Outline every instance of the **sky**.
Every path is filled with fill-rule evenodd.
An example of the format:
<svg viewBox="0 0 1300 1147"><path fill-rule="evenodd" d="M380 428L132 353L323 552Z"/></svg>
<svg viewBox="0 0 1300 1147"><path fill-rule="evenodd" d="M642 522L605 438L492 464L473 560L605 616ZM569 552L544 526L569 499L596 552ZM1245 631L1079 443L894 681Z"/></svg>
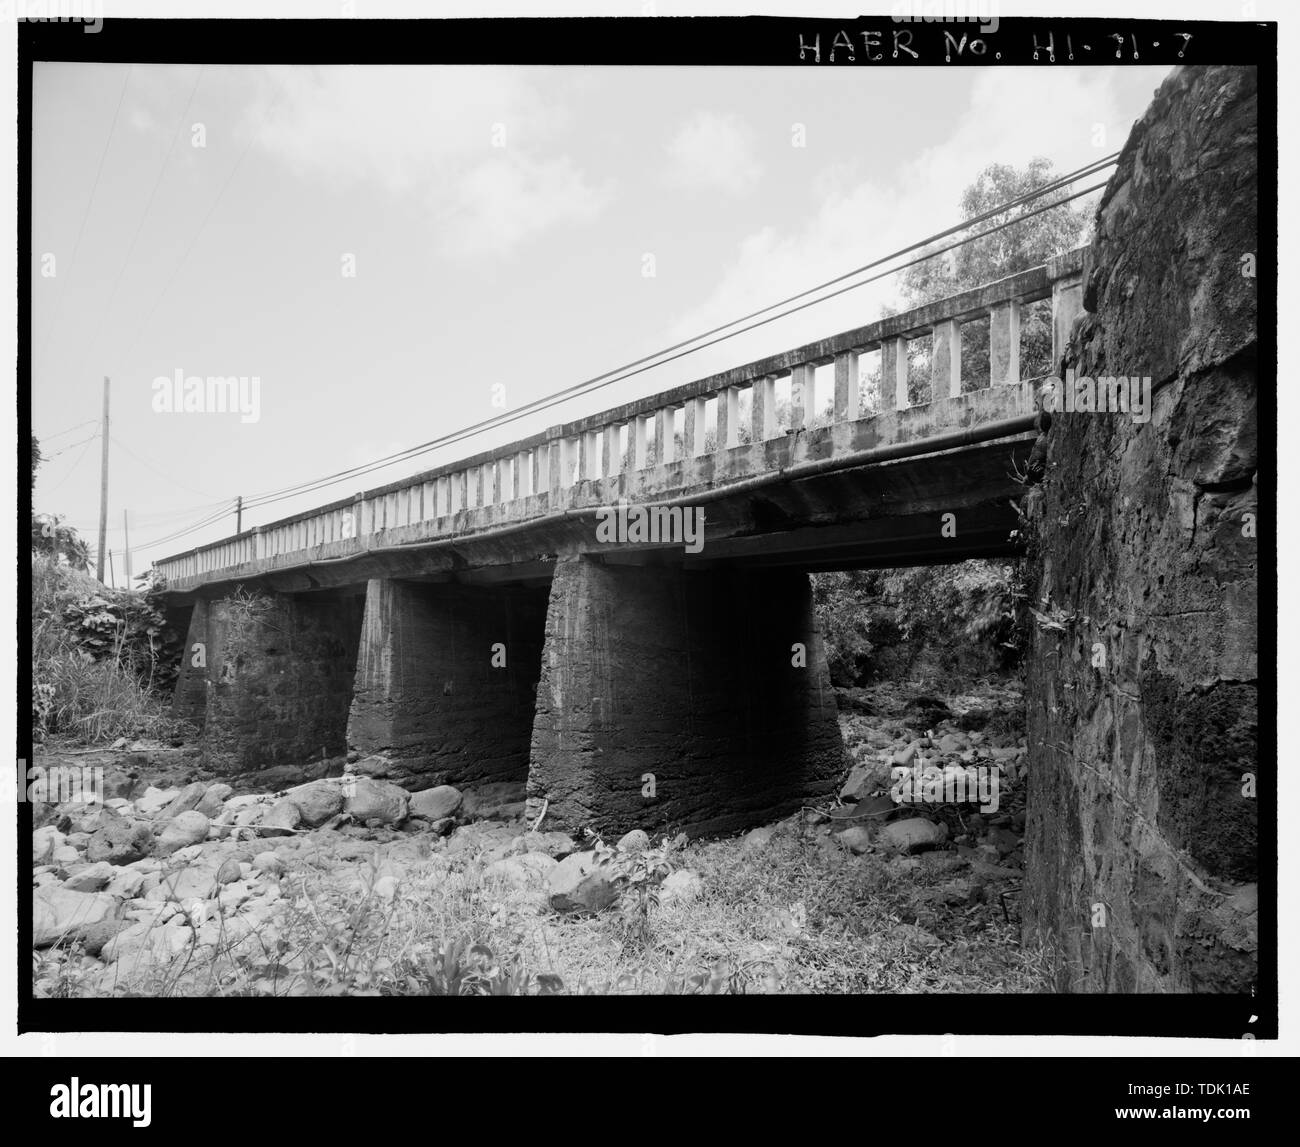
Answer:
<svg viewBox="0 0 1300 1147"><path fill-rule="evenodd" d="M192 534L166 540L241 496L248 499L368 462L503 412L555 392L864 264L958 221L960 192L991 162L1023 166L1041 154L1064 173L1119 149L1166 73L1165 68L812 70L747 68L226 67L38 63L34 71L31 306L33 427L45 454L34 497L36 511L59 514L94 545L99 501L99 419L105 375L111 379L109 546L122 585L123 511L128 511L135 574L152 560L234 534L233 510ZM246 529L627 401L874 320L897 296L891 277L552 409L341 484L246 511ZM260 416L155 410L155 378L257 376Z"/></svg>

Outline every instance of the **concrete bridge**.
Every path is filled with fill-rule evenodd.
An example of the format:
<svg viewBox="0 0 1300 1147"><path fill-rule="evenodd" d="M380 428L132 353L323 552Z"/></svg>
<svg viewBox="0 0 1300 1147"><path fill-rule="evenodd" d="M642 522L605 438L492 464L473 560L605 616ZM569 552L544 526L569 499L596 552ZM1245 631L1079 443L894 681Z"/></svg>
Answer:
<svg viewBox="0 0 1300 1147"><path fill-rule="evenodd" d="M352 757L357 769L419 789L442 783L527 782L530 803L548 802L547 827L668 828L714 833L757 823L832 791L843 765L836 709L812 608L808 571L950 562L1015 553L1013 498L1035 440L1035 380L1020 377L1021 308L1050 300L1055 365L1082 304L1082 250L1004 280L673 389L158 562L177 625L188 629L189 648L177 688L177 710L202 724L205 761L231 775ZM662 525L702 521L702 546L673 537L611 532L610 508L624 503L623 524L653 512ZM962 393L962 324L988 321L985 385ZM930 401L908 405L908 343L929 337ZM859 358L877 350L882 401L863 405ZM778 419L777 394L789 386L788 418Z"/></svg>

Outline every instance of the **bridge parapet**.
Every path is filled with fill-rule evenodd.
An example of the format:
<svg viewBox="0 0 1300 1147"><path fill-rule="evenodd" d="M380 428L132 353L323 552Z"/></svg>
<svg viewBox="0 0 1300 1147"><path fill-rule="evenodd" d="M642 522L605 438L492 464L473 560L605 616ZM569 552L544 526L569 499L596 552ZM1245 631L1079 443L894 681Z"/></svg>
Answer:
<svg viewBox="0 0 1300 1147"><path fill-rule="evenodd" d="M1032 410L1032 388L1021 378L1020 323L1022 307L1050 298L1052 309L1052 363L1056 363L1082 302L1084 248L1017 275L535 434L497 448L156 562L170 589L181 592L325 561L343 561L380 548L480 535L500 527L544 520L579 506L648 499L666 493L711 490L795 460L830 457L874 445L936 435ZM988 383L982 392L962 393L962 324L988 319ZM919 407L909 403L909 342L927 337L930 343L930 401ZM877 350L880 354L879 400L863 411L859 359ZM789 425L779 424L777 394L789 386ZM821 387L827 387L829 418L819 418ZM798 445L782 449L774 447L792 435Z"/></svg>

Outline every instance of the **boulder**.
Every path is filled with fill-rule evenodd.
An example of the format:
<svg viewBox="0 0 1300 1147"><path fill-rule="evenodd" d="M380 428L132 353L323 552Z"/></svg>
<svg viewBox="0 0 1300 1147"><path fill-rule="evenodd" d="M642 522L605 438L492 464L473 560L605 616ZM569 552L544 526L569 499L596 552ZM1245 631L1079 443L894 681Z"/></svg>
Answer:
<svg viewBox="0 0 1300 1147"><path fill-rule="evenodd" d="M300 808L293 800L286 797L275 804L261 819L258 824L258 834L262 836L290 836L302 820Z"/></svg>
<svg viewBox="0 0 1300 1147"><path fill-rule="evenodd" d="M127 865L148 856L154 847L154 838L148 824L120 818L109 823L92 835L86 849L86 859L92 863L102 861L115 865Z"/></svg>
<svg viewBox="0 0 1300 1147"><path fill-rule="evenodd" d="M948 832L947 827L919 817L915 817L888 823L880 832L880 842L888 847L904 853L914 853L933 848L947 840Z"/></svg>
<svg viewBox="0 0 1300 1147"><path fill-rule="evenodd" d="M54 825L48 825L33 831L33 863L38 864L47 863L55 849L64 845L66 838Z"/></svg>
<svg viewBox="0 0 1300 1147"><path fill-rule="evenodd" d="M141 796L135 799L134 808L140 815L150 816L164 808L179 794L178 790L162 790L150 785Z"/></svg>
<svg viewBox="0 0 1300 1147"><path fill-rule="evenodd" d="M198 803L194 806L195 810L202 813L211 819L215 817L221 812L226 801L230 796L233 790L229 784L219 782L209 786Z"/></svg>
<svg viewBox="0 0 1300 1147"><path fill-rule="evenodd" d="M699 873L689 869L678 869L669 874L660 885L660 905L668 905L676 903L689 903L702 895L704 886L702 878Z"/></svg>
<svg viewBox="0 0 1300 1147"><path fill-rule="evenodd" d="M860 855L868 851L871 846L871 835L868 829L860 825L849 828L838 836L838 841L841 846L848 849L855 855Z"/></svg>
<svg viewBox="0 0 1300 1147"><path fill-rule="evenodd" d="M167 856L181 849L207 840L209 825L208 818L195 810L188 810L162 825L157 840L157 853L161 856Z"/></svg>
<svg viewBox="0 0 1300 1147"><path fill-rule="evenodd" d="M463 799L461 791L450 785L443 785L412 794L409 799L409 807L410 815L417 816L432 822L437 822L452 816L461 807Z"/></svg>
<svg viewBox="0 0 1300 1147"><path fill-rule="evenodd" d="M524 889L530 887L545 887L550 874L558 867L558 862L542 853L534 852L507 857L493 862L486 867L485 874L502 878L513 887Z"/></svg>
<svg viewBox="0 0 1300 1147"><path fill-rule="evenodd" d="M349 779L344 788L344 811L356 821L363 822L374 820L386 825L400 823L408 814L409 796L405 790L392 783L364 776Z"/></svg>
<svg viewBox="0 0 1300 1147"><path fill-rule="evenodd" d="M510 819L523 815L526 801L526 784L522 782L493 782L465 789L462 795L461 816L465 819Z"/></svg>
<svg viewBox="0 0 1300 1147"><path fill-rule="evenodd" d="M284 860L273 852L268 850L257 854L252 859L252 870L271 876L280 876L286 869Z"/></svg>
<svg viewBox="0 0 1300 1147"><path fill-rule="evenodd" d="M618 841L616 847L620 852L642 852L648 849L651 843L649 835L641 829L634 829L623 835Z"/></svg>
<svg viewBox="0 0 1300 1147"><path fill-rule="evenodd" d="M63 887L72 891L83 892L96 892L105 888L114 878L116 871L115 867L104 860L90 864L74 873L63 882Z"/></svg>
<svg viewBox="0 0 1300 1147"><path fill-rule="evenodd" d="M321 779L290 789L285 795L285 799L295 805L299 811L301 826L315 829L343 811L345 800L341 785L335 780Z"/></svg>
<svg viewBox="0 0 1300 1147"><path fill-rule="evenodd" d="M59 886L46 885L35 890L33 896L33 945L38 948L50 946L65 938L79 938L90 926L115 917L119 906L113 896L100 892L79 892Z"/></svg>
<svg viewBox="0 0 1300 1147"><path fill-rule="evenodd" d="M522 841L525 851L531 853L539 853L559 859L577 850L577 844L569 835L558 831L550 832L530 832L523 835Z"/></svg>
<svg viewBox="0 0 1300 1147"><path fill-rule="evenodd" d="M549 875L547 888L551 907L561 912L598 912L609 906L616 898L618 892L611 881L609 865L597 864L594 850L571 854L556 865Z"/></svg>
<svg viewBox="0 0 1300 1147"><path fill-rule="evenodd" d="M155 819L161 821L171 820L183 813L194 810L200 802L208 789L208 784L204 782L194 782L187 785L166 805L154 813Z"/></svg>

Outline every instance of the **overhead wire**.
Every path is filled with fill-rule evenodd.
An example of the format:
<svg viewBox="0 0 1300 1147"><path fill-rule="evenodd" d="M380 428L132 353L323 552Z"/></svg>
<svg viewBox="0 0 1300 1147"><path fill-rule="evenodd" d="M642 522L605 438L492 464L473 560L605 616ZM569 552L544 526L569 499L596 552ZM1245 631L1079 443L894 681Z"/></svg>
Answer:
<svg viewBox="0 0 1300 1147"><path fill-rule="evenodd" d="M1098 183L1016 216L988 229L937 249L928 249L935 236L903 249L907 253L921 247L927 248L921 256L877 274L696 345L695 339L687 340L620 369L621 373L607 372L510 411L369 463L265 495L256 495L244 499L244 509L257 508L315 491L425 453L544 410L575 397L627 379L829 300L959 247L996 233L1104 187L1105 183ZM705 333L711 334L821 289L862 272L860 268L813 288ZM873 267L897 257L896 253L864 266ZM944 236L969 227L968 223L938 234ZM1046 190L1013 202L1022 202L1051 192ZM1002 206L980 218L1004 212L1009 208ZM1091 174L1096 165L1083 169Z"/></svg>

